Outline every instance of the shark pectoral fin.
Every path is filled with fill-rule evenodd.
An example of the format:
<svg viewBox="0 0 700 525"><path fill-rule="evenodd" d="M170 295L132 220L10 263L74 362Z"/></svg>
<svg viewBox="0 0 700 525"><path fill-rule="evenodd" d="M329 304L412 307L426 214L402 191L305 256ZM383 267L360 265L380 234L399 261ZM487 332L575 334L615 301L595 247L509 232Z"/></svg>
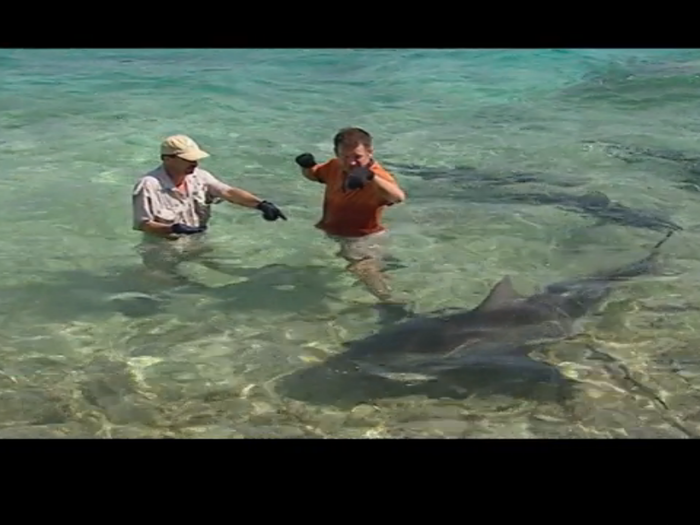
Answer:
<svg viewBox="0 0 700 525"><path fill-rule="evenodd" d="M514 289L510 276L505 276L492 288L488 296L473 310L476 311L484 312L497 309L503 305L518 299L521 297Z"/></svg>

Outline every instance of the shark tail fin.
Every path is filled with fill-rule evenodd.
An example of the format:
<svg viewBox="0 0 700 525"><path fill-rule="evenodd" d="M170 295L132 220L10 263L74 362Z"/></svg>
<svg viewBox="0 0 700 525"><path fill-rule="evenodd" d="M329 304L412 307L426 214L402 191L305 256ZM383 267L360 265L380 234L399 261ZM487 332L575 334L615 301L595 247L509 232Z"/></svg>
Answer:
<svg viewBox="0 0 700 525"><path fill-rule="evenodd" d="M611 271L603 272L597 275L598 278L602 277L609 280L625 280L647 274L658 272L657 263L657 259L660 253L660 249L665 242L675 233L675 230L669 230L666 234L663 239L656 243L648 255L636 262L623 266Z"/></svg>
<svg viewBox="0 0 700 525"><path fill-rule="evenodd" d="M627 279L639 276L643 274L655 273L658 271L657 264L657 260L660 253L660 249L665 242L675 233L675 230L669 230L663 238L653 246L648 255L639 261L630 265L619 269L615 272L610 273L610 277L614 279Z"/></svg>
<svg viewBox="0 0 700 525"><path fill-rule="evenodd" d="M651 255L652 256L658 253L661 246L674 234L676 230L674 229L670 229L666 234L664 238L659 241L651 250L650 256Z"/></svg>

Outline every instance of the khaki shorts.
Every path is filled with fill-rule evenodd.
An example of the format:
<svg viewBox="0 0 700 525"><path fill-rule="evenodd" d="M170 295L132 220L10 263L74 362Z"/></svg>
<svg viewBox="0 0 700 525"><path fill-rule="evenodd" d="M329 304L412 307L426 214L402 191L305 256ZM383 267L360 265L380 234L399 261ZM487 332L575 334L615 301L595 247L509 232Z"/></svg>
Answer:
<svg viewBox="0 0 700 525"><path fill-rule="evenodd" d="M202 235L184 236L175 240L145 238L137 248L137 250L141 257L144 266L152 270L169 271L173 270L181 263L195 259L200 256L213 250L213 248L207 245Z"/></svg>
<svg viewBox="0 0 700 525"><path fill-rule="evenodd" d="M329 237L340 245L340 249L338 255L349 262L357 262L369 259L373 259L379 261L383 261L387 255L388 241L388 235L386 231L376 233L361 237L347 237L333 236L329 235Z"/></svg>

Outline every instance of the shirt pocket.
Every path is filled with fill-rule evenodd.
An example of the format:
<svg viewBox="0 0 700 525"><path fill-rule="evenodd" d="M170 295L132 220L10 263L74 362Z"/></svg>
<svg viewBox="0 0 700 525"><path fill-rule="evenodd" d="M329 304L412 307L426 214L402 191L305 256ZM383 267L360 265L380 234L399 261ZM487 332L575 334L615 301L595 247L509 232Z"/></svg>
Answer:
<svg viewBox="0 0 700 525"><path fill-rule="evenodd" d="M211 217L211 202L212 202L203 185L194 186L192 193L192 198L195 214L197 217L201 226L207 225Z"/></svg>
<svg viewBox="0 0 700 525"><path fill-rule="evenodd" d="M154 221L165 224L171 224L175 222L178 216L178 214L172 210L167 208L159 208L154 214Z"/></svg>
<svg viewBox="0 0 700 525"><path fill-rule="evenodd" d="M158 201L156 208L153 212L155 222L167 224L172 224L176 222L182 222L182 217L184 209L184 204L176 199L164 193Z"/></svg>

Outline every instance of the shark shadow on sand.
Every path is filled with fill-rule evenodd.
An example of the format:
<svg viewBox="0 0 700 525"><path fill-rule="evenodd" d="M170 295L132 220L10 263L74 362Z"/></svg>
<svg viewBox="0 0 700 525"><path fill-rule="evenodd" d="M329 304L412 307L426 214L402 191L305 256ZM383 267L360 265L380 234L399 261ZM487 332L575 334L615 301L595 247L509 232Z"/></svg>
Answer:
<svg viewBox="0 0 700 525"><path fill-rule="evenodd" d="M638 277L658 273L659 248L675 232L671 230L655 245L647 256L635 262L609 271L548 285L542 291L529 296L522 296L516 292L507 276L494 286L486 298L475 308L451 313L437 312L426 315L416 315L367 337L343 343L345 350L316 366L297 371L279 379L275 388L278 394L318 404L347 405L370 398L396 397L419 393L429 397L462 397L489 395L497 392L520 397L532 396L538 385L548 387L552 395L561 401L570 397L577 382L563 377L555 367L531 357L532 352L545 348L547 344L574 338L581 333L581 321L607 298L619 283ZM407 385L396 379L396 374L416 374L429 378L429 382Z"/></svg>

